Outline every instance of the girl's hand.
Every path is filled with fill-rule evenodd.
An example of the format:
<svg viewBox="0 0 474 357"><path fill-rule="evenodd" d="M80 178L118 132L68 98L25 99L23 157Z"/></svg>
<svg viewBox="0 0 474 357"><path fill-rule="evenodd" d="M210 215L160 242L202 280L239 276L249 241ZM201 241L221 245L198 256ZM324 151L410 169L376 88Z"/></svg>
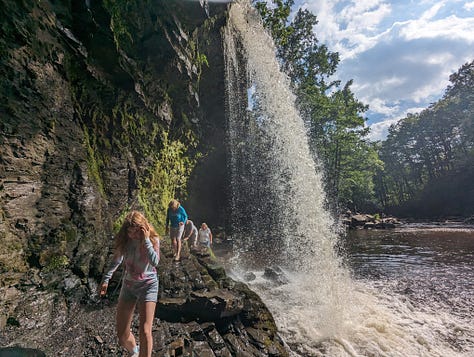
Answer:
<svg viewBox="0 0 474 357"><path fill-rule="evenodd" d="M143 240L147 237L151 236L150 235L150 227L148 223L147 224L141 227L142 237Z"/></svg>
<svg viewBox="0 0 474 357"><path fill-rule="evenodd" d="M104 283L100 286L99 295L100 297L104 297L106 294L108 286L108 284Z"/></svg>

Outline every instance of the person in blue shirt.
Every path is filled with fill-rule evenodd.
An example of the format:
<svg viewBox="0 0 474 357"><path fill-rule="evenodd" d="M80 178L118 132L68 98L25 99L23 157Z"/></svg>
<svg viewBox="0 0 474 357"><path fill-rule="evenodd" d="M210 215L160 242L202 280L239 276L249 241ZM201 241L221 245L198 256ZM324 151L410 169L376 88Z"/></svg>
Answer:
<svg viewBox="0 0 474 357"><path fill-rule="evenodd" d="M188 220L188 216L184 208L180 204L178 200L174 199L170 201L169 206L167 210L166 223L166 234L170 233L169 234L172 241L174 253L174 261L180 261L181 245L181 240L184 230L186 221Z"/></svg>

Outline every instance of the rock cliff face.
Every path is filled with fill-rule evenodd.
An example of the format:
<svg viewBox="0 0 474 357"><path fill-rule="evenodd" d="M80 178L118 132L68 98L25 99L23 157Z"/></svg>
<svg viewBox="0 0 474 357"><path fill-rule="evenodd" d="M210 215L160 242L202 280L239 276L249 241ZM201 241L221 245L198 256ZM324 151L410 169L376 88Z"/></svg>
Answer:
<svg viewBox="0 0 474 357"><path fill-rule="evenodd" d="M88 303L109 254L114 227L131 207L142 209L159 230L163 229L165 205L173 197L181 198L193 219L198 222L205 219L212 225L225 225L226 201L225 142L223 53L220 31L226 20L226 4L213 5L206 2L170 0L154 1L141 0L67 1L2 0L0 51L2 80L0 86L0 311L1 345L13 344L11 336L33 347L46 345L35 338L27 339L19 332L39 330L49 336L59 336L77 305ZM213 277L200 287L187 283L180 296L164 290L159 311L163 319L177 324L175 307L185 316L186 324L198 319L213 324L199 327L188 333L209 336L214 328L220 334L229 353L235 354L231 346L243 343L239 336L262 338L259 353L268 354L269 349L281 353L271 316L258 322L261 311L266 311L257 297L244 298L252 293L224 277ZM195 258L196 264L185 273L192 275L213 264ZM203 302L210 304L201 315L188 315ZM163 276L171 290L173 278L162 270ZM256 315L241 313L257 305ZM262 321L268 334L261 335L258 324ZM212 305L212 301L221 301L219 307ZM236 293L241 298L228 300ZM230 310L222 315L222 306ZM244 333L242 328L255 328ZM236 287L240 292L228 292ZM229 301L231 308L221 302Z"/></svg>
<svg viewBox="0 0 474 357"><path fill-rule="evenodd" d="M31 267L42 268L67 263L81 278L101 271L103 250L107 246L114 222L131 206L139 204L158 226L163 224L165 202L174 196L184 197L191 172L207 162L202 159L196 167L198 154L212 152L215 147L201 132L212 126L211 135L224 126L223 112L207 120L205 103L199 98L200 87L210 80L203 77L213 65L214 76L221 70L220 49L208 46L219 37L219 27L223 25L225 8L216 8L217 13L208 15L198 2L96 1L25 1L3 1L1 61L2 81L0 104L1 108L0 227L3 243L0 249L0 270L15 280L15 273L22 274ZM218 106L221 95L212 93Z"/></svg>

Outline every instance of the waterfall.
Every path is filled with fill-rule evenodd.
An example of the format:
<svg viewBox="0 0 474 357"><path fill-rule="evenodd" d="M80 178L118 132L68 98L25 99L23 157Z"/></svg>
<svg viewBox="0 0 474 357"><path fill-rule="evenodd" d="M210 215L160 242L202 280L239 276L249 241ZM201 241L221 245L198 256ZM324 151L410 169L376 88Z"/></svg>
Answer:
<svg viewBox="0 0 474 357"><path fill-rule="evenodd" d="M232 193L232 237L237 249L236 263L242 269L273 267L284 270L299 287L306 286L312 291L311 296L305 296L303 303L312 306L313 317L323 326L318 333L328 336L344 329L344 309L350 305L347 299L351 281L334 249L337 238L332 217L325 208L325 197L321 174L310 151L305 125L295 106L295 98L290 88L288 79L280 70L272 40L262 27L259 16L247 2L237 2L230 7L229 20L224 32L224 47L226 66L226 75L228 134Z"/></svg>
<svg viewBox="0 0 474 357"><path fill-rule="evenodd" d="M464 329L463 323L446 314L440 319L433 318L433 314L440 314L437 310L416 311L404 297L388 292L368 281L353 280L336 252L338 236L333 219L325 208L325 195L322 182L323 178L310 150L305 125L295 106L295 97L290 89L289 80L280 70L272 39L263 29L260 18L248 1L235 1L229 8L228 22L223 31L226 78L226 115L228 123L229 169L231 176L231 221L235 255L231 267L230 275L247 282L262 298L273 314L281 333L295 355L310 356L455 356L447 338L453 329ZM270 279L265 270L270 267L278 275L278 279Z"/></svg>
<svg viewBox="0 0 474 357"><path fill-rule="evenodd" d="M295 98L290 89L287 77L280 71L271 40L260 24L258 16L247 3L238 3L231 6L229 24L225 30L225 39L227 98L232 190L232 213L235 232L247 246L257 249L270 249L272 254L271 260L294 270L313 271L331 266L329 273L334 273L339 263L334 253L334 246L337 236L332 228L334 224L332 217L325 208L325 194L323 189L321 172L317 168L309 148L308 139L304 123L295 106Z"/></svg>

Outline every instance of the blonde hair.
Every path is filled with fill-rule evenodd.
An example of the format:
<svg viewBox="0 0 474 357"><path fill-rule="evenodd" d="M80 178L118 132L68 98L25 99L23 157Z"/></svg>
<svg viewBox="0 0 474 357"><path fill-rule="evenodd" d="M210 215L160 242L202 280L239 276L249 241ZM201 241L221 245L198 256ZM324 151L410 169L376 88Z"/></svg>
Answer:
<svg viewBox="0 0 474 357"><path fill-rule="evenodd" d="M173 199L169 202L169 208L173 210L177 210L179 208L180 204L179 200Z"/></svg>
<svg viewBox="0 0 474 357"><path fill-rule="evenodd" d="M123 254L129 240L128 229L130 227L143 227L148 225L150 229L150 239L153 245L157 247L159 236L152 225L148 221L142 213L138 211L132 211L127 214L121 227L115 238L115 246L116 250Z"/></svg>

